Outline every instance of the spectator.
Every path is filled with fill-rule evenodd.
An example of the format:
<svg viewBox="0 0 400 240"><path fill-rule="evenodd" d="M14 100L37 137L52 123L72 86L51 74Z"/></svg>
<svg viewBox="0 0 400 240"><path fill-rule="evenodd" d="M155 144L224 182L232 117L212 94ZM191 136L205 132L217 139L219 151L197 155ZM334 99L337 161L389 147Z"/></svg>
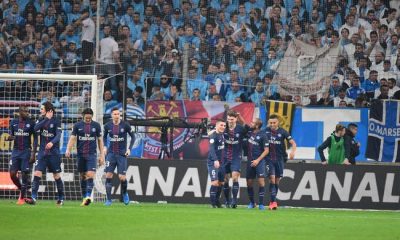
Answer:
<svg viewBox="0 0 400 240"><path fill-rule="evenodd" d="M250 98L251 102L253 102L257 108L258 107L261 105L261 101L265 94L263 87L263 83L260 81L259 80L256 84L255 90L254 93L251 94Z"/></svg>
<svg viewBox="0 0 400 240"><path fill-rule="evenodd" d="M355 159L360 153L360 143L355 140L355 136L356 136L358 131L358 127L355 123L350 123L346 129L346 132L344 136L345 156L345 162L347 158L347 160L350 164L354 165L356 164L356 160Z"/></svg>
<svg viewBox="0 0 400 240"><path fill-rule="evenodd" d="M376 99L384 100L385 99L390 99L389 94L389 90L390 90L388 85L381 85L380 88L380 95L377 96Z"/></svg>
<svg viewBox="0 0 400 240"><path fill-rule="evenodd" d="M365 94L365 90L364 89L360 87L360 79L357 77L355 77L352 81L352 87L348 88L346 92L347 97L354 100L361 94Z"/></svg>
<svg viewBox="0 0 400 240"><path fill-rule="evenodd" d="M233 102L236 101L236 98L240 98L240 95L243 94L243 91L240 90L240 87L238 82L237 81L233 81L231 84L231 89L228 90L225 97L225 101L229 102Z"/></svg>
<svg viewBox="0 0 400 240"><path fill-rule="evenodd" d="M346 96L346 90L342 88L342 89L339 90L338 96L334 98L334 107L339 107L339 103L343 101L347 104L351 104L353 101L349 98Z"/></svg>
<svg viewBox="0 0 400 240"><path fill-rule="evenodd" d="M388 80L389 94L388 92L389 97L392 97L393 96L395 92L399 91L400 89L396 84L396 80L393 78L389 78Z"/></svg>
<svg viewBox="0 0 400 240"><path fill-rule="evenodd" d="M374 94L376 89L379 89L380 85L381 84L377 81L378 75L378 74L376 70L371 70L373 71L370 71L368 79L365 80L361 85L361 87L365 90L367 98L370 99L374 98Z"/></svg>
<svg viewBox="0 0 400 240"><path fill-rule="evenodd" d="M334 133L331 134L318 148L318 152L323 165L330 164L344 164L348 165L349 164L348 159L345 159L345 155L344 136L346 132L346 130L344 126L340 124L337 124ZM327 161L323 152L325 148L329 148L328 153L328 161Z"/></svg>

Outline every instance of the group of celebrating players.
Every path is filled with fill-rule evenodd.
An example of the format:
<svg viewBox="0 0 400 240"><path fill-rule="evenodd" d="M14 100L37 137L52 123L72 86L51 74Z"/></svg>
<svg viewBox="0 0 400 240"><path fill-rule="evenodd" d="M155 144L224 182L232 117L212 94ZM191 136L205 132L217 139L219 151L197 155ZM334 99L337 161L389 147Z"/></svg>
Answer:
<svg viewBox="0 0 400 240"><path fill-rule="evenodd" d="M291 145L291 150L289 154L289 159L293 159L296 149L296 144L288 132L279 126L279 117L273 114L269 116L268 125L266 129L262 129L263 122L259 119L255 119L250 125L244 124L245 125L238 124L238 120L242 123L244 123L243 119L239 113L229 110L227 114L227 121L223 120L217 120L215 129L209 133L209 151L207 165L211 181L210 194L211 207L218 208L223 207L219 201L222 190L224 193L226 208L236 208L239 189L239 182L241 166L242 153L244 149L247 153L247 164L246 175L248 196L250 202L247 208L255 208L254 192L253 183L254 179L258 178L258 194L259 192L258 207L260 210L264 210L265 180L267 173L270 181L269 189L270 195L270 201L268 207L271 210L276 210L278 206L276 199L278 188L279 180L283 177L284 163L287 159L285 140ZM232 179L232 199L230 199L230 189L229 184L230 176Z"/></svg>
<svg viewBox="0 0 400 240"><path fill-rule="evenodd" d="M269 209L277 209L276 197L280 178L283 176L284 163L287 158L285 139L292 145L288 158L293 159L296 148L296 144L287 131L279 127L279 119L277 115L269 116L267 129L261 129L263 122L258 118L249 124L238 124L238 120L243 123L243 119L237 112L229 110L227 114L227 127L225 120L218 120L213 131L209 131L209 141L210 145L207 163L211 180L210 197L212 206L216 208L222 207L219 200L222 190L225 197L225 206L229 208L236 208L238 197L242 155L243 151L247 152L247 169L246 174L248 195L250 202L247 208L256 208L254 197L253 182L258 177L259 195L258 208L264 211L265 178L268 173L270 181L269 189L270 197ZM14 142L10 163L10 177L20 191L17 204L37 204L39 185L43 173L47 170L52 173L56 183L58 196L56 204L61 207L64 202L64 185L60 175L61 169L60 141L62 132L60 119L55 117L55 108L49 101L41 105L41 116L36 123L30 119L28 108L23 106L19 108L19 116L11 121L9 140ZM88 206L91 202L91 197L94 185L94 179L97 163L102 166L105 162L106 184L106 207L113 203L111 198L113 173L116 168L121 185L121 193L124 204L128 205L130 201L127 191L127 182L126 178L127 160L135 139L132 129L128 122L122 121L119 108L112 109L111 115L112 119L104 125L104 135L99 123L93 120L93 109L87 108L82 111L82 120L74 124L65 154L67 158L71 158L71 150L75 145L77 150L77 169L80 175L80 181L83 200L81 206ZM29 173L29 163L34 163L34 173L31 197L27 197L27 191L30 186ZM229 183L232 177L232 200ZM39 149L36 157L36 150L39 142ZM128 146L128 133L130 137L130 142Z"/></svg>
<svg viewBox="0 0 400 240"><path fill-rule="evenodd" d="M54 106L49 102L45 102L41 107L41 116L36 123L29 118L29 112L27 107L19 107L19 116L11 121L9 141L14 141L9 170L11 179L20 191L17 204L21 205L25 203L36 204L38 197L39 184L43 173L47 170L52 173L56 183L58 196L56 204L61 207L64 202L64 185L60 174L61 170L60 141L62 133L61 122L55 115ZM127 191L127 181L125 176L127 168L127 159L135 139L131 126L120 118L120 110L116 108L112 110L112 119L104 125L104 136L102 132L100 124L93 120L93 109L87 108L82 111L82 120L74 124L65 154L66 158L71 158L71 149L76 143L77 153L77 168L80 174L80 180L83 199L81 206L86 206L90 204L94 183L93 179L96 172L97 160L101 166L105 163L106 180L105 184L106 192L106 206L110 206L112 202L111 197L113 172L116 168L121 182L121 192L124 204L128 205L130 201ZM27 197L27 191L30 185L29 176L29 163L34 163L34 173L31 197ZM40 140L39 148L37 156L35 151ZM128 133L131 138L129 146L127 137ZM108 148L103 144L108 142ZM97 157L97 147L100 149ZM18 174L21 173L21 182Z"/></svg>

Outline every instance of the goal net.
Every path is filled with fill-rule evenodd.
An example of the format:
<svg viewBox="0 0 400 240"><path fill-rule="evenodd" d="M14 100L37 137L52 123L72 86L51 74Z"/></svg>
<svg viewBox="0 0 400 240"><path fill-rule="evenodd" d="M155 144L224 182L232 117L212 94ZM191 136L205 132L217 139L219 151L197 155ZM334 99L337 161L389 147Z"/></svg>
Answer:
<svg viewBox="0 0 400 240"><path fill-rule="evenodd" d="M73 124L81 119L81 113L84 108L91 107L94 112L94 120L103 125L103 102L104 80L98 78L94 75L68 75L54 74L50 75L40 74L12 74L0 73L0 188L0 198L16 199L18 196L18 191L10 179L8 171L10 158L13 147L13 142L6 140L9 135L9 123L14 118L19 106L27 106L29 110L31 119L38 119L40 111L40 105L47 101L52 102L56 109L56 116L61 119L62 127L62 135L60 144L60 148L62 156L62 177L65 187L65 196L67 200L81 200L81 194L79 174L76 170L76 160L75 155L69 159L65 158L64 155ZM47 173L43 175L39 190L39 199L56 199L56 188L52 173ZM103 181L103 171L102 167L98 166L93 194L94 200L103 200L105 192ZM73 149L74 154L77 149Z"/></svg>

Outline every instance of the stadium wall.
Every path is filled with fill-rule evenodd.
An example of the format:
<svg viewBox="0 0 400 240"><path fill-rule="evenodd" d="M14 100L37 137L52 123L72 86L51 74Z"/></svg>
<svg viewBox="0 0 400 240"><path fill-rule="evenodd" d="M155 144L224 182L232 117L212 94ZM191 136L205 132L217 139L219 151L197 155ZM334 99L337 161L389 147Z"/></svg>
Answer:
<svg viewBox="0 0 400 240"><path fill-rule="evenodd" d="M280 204L284 206L323 208L379 209L385 209L400 210L400 170L398 166L378 165L341 166L323 166L319 164L288 163L284 172L284 177L280 182L278 197ZM153 160L132 160L128 162L127 178L129 182L128 189L131 199L141 202L152 202L165 201L171 203L209 203L209 180L205 161ZM247 204L246 181L243 176L240 180L240 204ZM114 197L118 197L120 191L116 177L113 190ZM242 176L245 172L246 163L242 162ZM267 201L270 196L266 196Z"/></svg>

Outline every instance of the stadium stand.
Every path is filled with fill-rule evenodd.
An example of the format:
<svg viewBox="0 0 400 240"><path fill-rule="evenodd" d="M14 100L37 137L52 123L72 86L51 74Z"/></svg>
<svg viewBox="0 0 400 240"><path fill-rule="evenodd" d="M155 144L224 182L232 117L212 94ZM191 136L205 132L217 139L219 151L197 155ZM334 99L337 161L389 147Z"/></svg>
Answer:
<svg viewBox="0 0 400 240"><path fill-rule="evenodd" d="M100 8L97 12L97 0L51 0L47 1L7 0L0 3L0 71L15 73L48 73L95 74L110 77L106 85L105 99L110 107L124 100L120 91L125 91L127 98L135 104L139 98L141 108L145 99L191 99L194 88L200 90L200 100L253 101L258 106L265 104L265 99L292 100L299 106L330 106L367 107L373 99L381 98L380 89L386 85L390 88L386 98L398 98L400 81L399 39L400 29L398 1L380 0L321 1L317 0L270 0L266 1L216 0L207 1L195 0L154 0L146 1L100 0ZM330 77L326 92L306 95L281 93L276 78L290 43L295 39L319 48L338 46L337 65ZM26 96L28 100L36 99L40 101L51 100L59 109L67 99L78 103L84 100L84 92L76 93L71 89L62 91L67 96L58 96L57 89L66 87L59 83L55 86L44 86L37 82L34 87L28 80L22 87L15 83L0 81L0 88L10 88L10 95L1 97L11 99L18 88L35 88L37 96ZM95 52L95 28L97 13L100 14L99 38L100 52L98 56ZM126 73L127 88L123 88L122 77L112 75L122 71ZM265 88L256 90L257 82L261 82Z"/></svg>

